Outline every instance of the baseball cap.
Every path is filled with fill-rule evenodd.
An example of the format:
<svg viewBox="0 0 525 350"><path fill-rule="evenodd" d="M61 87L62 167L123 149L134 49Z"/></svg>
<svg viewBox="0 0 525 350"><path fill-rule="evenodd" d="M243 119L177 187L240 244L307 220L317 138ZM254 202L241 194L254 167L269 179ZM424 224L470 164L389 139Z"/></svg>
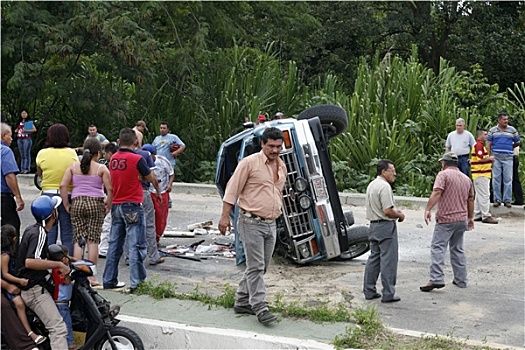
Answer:
<svg viewBox="0 0 525 350"><path fill-rule="evenodd" d="M137 120L136 126L141 126L145 128L145 130L149 130L148 129L146 125L145 121L141 120L139 120L138 122Z"/></svg>
<svg viewBox="0 0 525 350"><path fill-rule="evenodd" d="M266 121L266 116L264 115L260 115L256 118L261 121Z"/></svg>
<svg viewBox="0 0 525 350"><path fill-rule="evenodd" d="M281 112L277 112L275 115L275 117L282 117L285 115Z"/></svg>
<svg viewBox="0 0 525 350"><path fill-rule="evenodd" d="M149 152L153 154L156 154L156 148L151 144L145 144L142 146L142 150L148 151Z"/></svg>
<svg viewBox="0 0 525 350"><path fill-rule="evenodd" d="M453 152L446 152L439 160L439 162L444 161L458 161L458 159L457 155Z"/></svg>

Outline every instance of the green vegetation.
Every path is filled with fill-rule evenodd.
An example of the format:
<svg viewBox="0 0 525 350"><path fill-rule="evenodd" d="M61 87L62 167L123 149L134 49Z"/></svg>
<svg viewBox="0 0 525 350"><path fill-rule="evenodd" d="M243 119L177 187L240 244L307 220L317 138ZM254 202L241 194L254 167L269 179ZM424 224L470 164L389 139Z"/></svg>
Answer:
<svg viewBox="0 0 525 350"><path fill-rule="evenodd" d="M63 123L69 127L72 147L81 145L91 123L97 125L100 133L115 141L122 126L134 127L136 120L145 120L150 128L145 134L145 142L151 142L158 133L158 123L165 119L188 146L177 160L176 181L212 183L217 152L222 142L241 130L245 117L254 120L258 114L265 113L269 116L280 110L289 117L296 116L307 107L322 103L339 104L348 112L350 129L331 143L338 187L342 191L363 192L373 173L377 159L388 158L394 161L399 175L395 190L398 195L427 196L439 166L436 160L444 148L444 139L458 117L464 117L470 132L495 125L493 115L505 109L519 131L525 130L525 73L523 69L525 2L433 1L267 2L263 1L167 2L120 2L98 1L72 2L27 1L1 3L1 107L10 125L16 125L21 108L27 108L37 127L33 152L45 147L46 130L54 123Z"/></svg>
<svg viewBox="0 0 525 350"><path fill-rule="evenodd" d="M343 295L344 302L333 303L327 300L311 300L307 295L308 301L283 302L283 294L277 294L274 300L270 302L272 312L277 312L282 317L305 319L318 323L335 322L344 322L352 324L346 328L346 333L336 336L333 342L337 349L354 348L403 350L432 350L436 349L449 350L490 350L488 346L480 347L467 345L464 341L454 339L450 333L447 337L435 336L424 336L417 338L396 334L383 326L378 312L374 306L369 306L365 308L351 308L348 302L352 298L348 295ZM167 281L159 282L159 275L155 274L146 281L140 283L134 294L141 295L148 295L157 300L172 298L187 300L198 301L208 306L208 308L215 307L233 308L235 299L235 290L229 284L225 284L223 292L218 296L213 296L206 291L202 292L199 286L189 293L177 292L177 284Z"/></svg>

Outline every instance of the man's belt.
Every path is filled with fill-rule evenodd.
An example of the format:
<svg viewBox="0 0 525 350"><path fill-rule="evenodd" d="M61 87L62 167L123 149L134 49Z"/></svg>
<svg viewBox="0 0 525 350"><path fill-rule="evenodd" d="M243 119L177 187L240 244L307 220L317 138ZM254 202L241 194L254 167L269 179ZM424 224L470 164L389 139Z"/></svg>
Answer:
<svg viewBox="0 0 525 350"><path fill-rule="evenodd" d="M251 218L257 221L260 221L266 223L272 223L276 220L274 219L266 219L264 218L251 213L251 212L246 211L241 209L240 211L242 215L243 215L246 217Z"/></svg>
<svg viewBox="0 0 525 350"><path fill-rule="evenodd" d="M471 155L467 154L463 154L465 155L459 155L456 157L461 158L468 157Z"/></svg>

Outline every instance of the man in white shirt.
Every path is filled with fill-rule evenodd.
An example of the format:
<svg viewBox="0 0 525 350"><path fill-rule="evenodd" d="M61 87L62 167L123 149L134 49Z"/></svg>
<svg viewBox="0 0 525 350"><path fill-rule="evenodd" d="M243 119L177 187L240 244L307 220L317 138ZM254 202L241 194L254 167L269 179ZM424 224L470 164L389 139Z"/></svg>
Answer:
<svg viewBox="0 0 525 350"><path fill-rule="evenodd" d="M458 167L461 172L466 175L470 177L470 164L469 162L471 149L476 143L474 136L467 130L465 130L465 120L462 118L458 118L456 121L456 130L448 134L446 142L446 152L452 152L456 154L458 158Z"/></svg>

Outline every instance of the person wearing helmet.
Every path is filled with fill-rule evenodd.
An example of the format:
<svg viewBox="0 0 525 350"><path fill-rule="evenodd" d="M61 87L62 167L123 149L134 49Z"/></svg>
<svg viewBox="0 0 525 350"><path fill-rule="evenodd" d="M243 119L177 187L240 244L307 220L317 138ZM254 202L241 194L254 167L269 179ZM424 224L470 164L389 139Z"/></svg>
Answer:
<svg viewBox="0 0 525 350"><path fill-rule="evenodd" d="M59 196L50 197L43 195L35 199L31 205L31 211L36 223L26 228L19 246L19 251L15 271L18 277L29 279L27 285L20 287L22 298L27 306L35 312L44 324L48 331L52 349L67 349L67 328L61 316L49 291L48 270L57 269L64 275L68 275L70 271L69 267L62 262L48 260L48 232L55 223L58 217L58 208L62 202Z"/></svg>

